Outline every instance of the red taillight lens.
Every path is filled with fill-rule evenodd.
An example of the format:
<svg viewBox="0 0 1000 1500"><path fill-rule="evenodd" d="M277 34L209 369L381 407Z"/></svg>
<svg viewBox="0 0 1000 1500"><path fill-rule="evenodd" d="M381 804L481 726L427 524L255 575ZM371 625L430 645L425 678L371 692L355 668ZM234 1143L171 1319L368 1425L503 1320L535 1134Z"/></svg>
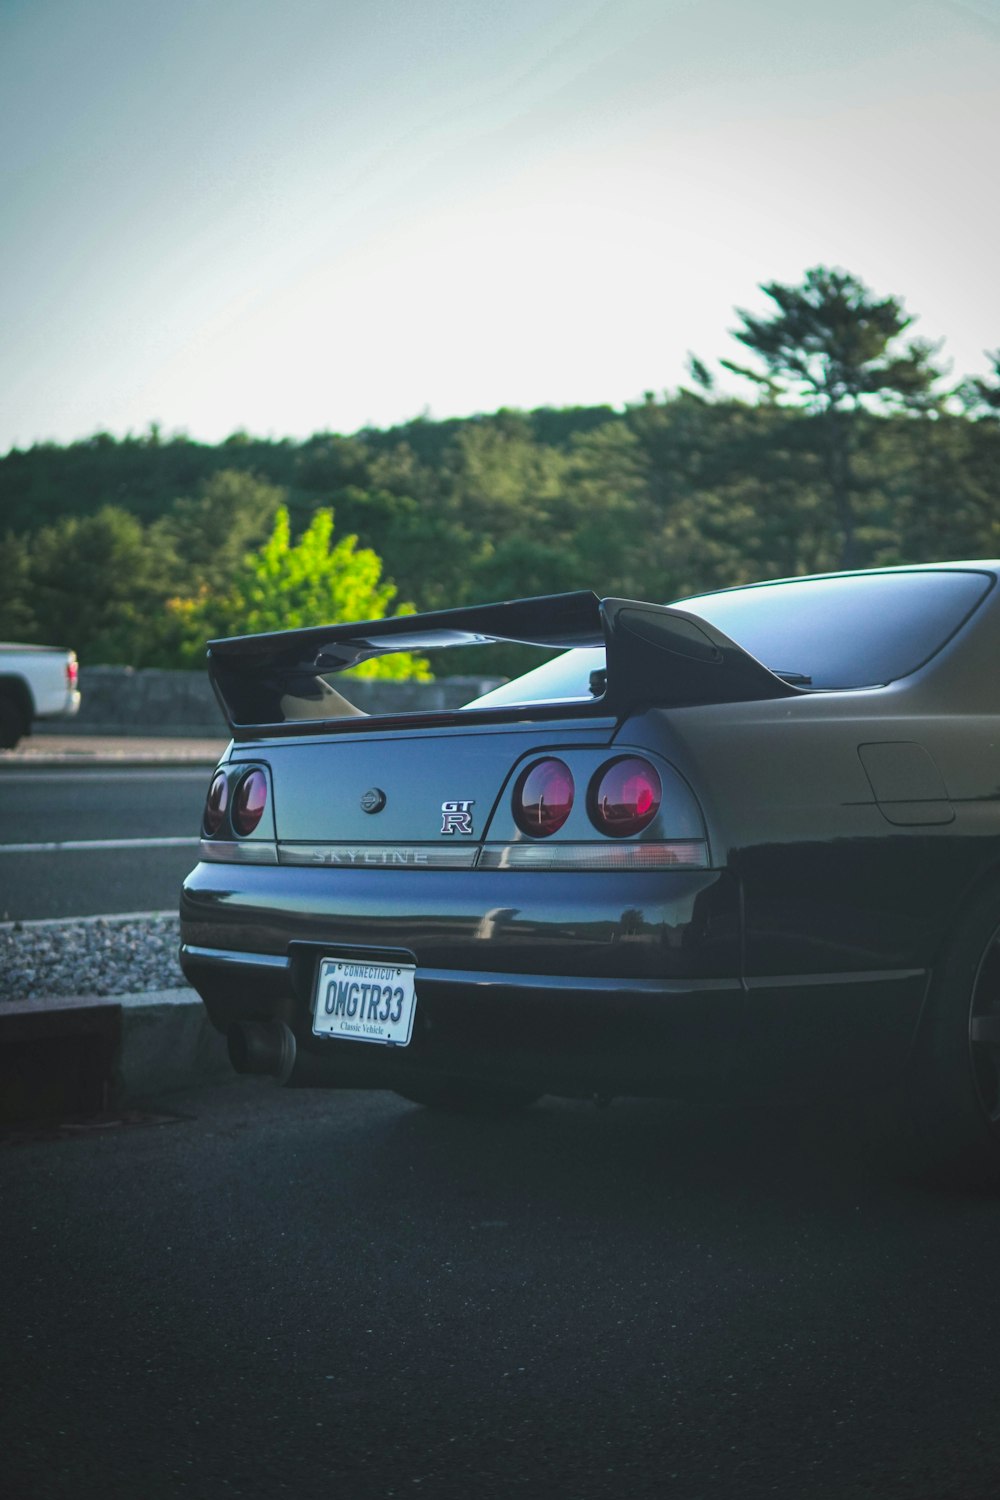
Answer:
<svg viewBox="0 0 1000 1500"><path fill-rule="evenodd" d="M515 821L522 832L534 837L545 837L555 832L565 824L572 809L574 797L574 785L571 771L562 761L554 758L547 758L536 762L521 773L515 788L513 798L513 813Z"/></svg>
<svg viewBox="0 0 1000 1500"><path fill-rule="evenodd" d="M634 835L649 826L657 815L662 801L662 789L659 775L651 764L637 757L627 757L610 763L599 771L591 783L587 809L591 820L600 831L613 837L624 837Z"/></svg>
<svg viewBox="0 0 1000 1500"><path fill-rule="evenodd" d="M232 824L238 835L247 836L256 829L263 815L267 801L267 780L262 771L254 770L247 773L239 783L234 796L232 812Z"/></svg>
<svg viewBox="0 0 1000 1500"><path fill-rule="evenodd" d="M203 826L206 834L213 837L218 833L223 824L228 803L228 782L224 773L218 771L213 779L207 794L203 818Z"/></svg>
<svg viewBox="0 0 1000 1500"><path fill-rule="evenodd" d="M66 666L66 682L67 690L75 692L78 682L79 665L75 655L71 655L67 661Z"/></svg>

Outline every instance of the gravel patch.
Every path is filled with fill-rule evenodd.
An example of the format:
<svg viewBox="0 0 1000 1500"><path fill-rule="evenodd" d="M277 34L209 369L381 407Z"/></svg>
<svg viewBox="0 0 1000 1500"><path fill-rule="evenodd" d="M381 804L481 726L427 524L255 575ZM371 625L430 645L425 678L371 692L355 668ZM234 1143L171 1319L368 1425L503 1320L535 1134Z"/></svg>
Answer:
<svg viewBox="0 0 1000 1500"><path fill-rule="evenodd" d="M14 923L0 929L0 1002L86 994L104 996L178 988L186 983L178 965L179 923L177 916L113 917L74 921Z"/></svg>

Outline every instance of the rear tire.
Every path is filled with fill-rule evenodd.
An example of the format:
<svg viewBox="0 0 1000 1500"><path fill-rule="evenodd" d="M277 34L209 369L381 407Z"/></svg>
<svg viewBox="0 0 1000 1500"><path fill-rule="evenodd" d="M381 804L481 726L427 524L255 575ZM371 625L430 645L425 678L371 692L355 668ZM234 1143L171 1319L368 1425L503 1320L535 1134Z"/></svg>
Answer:
<svg viewBox="0 0 1000 1500"><path fill-rule="evenodd" d="M441 1079L397 1088L394 1092L409 1101L437 1111L465 1115L493 1116L506 1114L530 1107L541 1096L532 1092L502 1085L484 1084L462 1079Z"/></svg>
<svg viewBox="0 0 1000 1500"><path fill-rule="evenodd" d="M983 893L969 909L949 943L934 974L918 1036L910 1081L910 1098L917 1125L923 1164L940 1178L967 1185L1000 1182L1000 890L994 887Z"/></svg>

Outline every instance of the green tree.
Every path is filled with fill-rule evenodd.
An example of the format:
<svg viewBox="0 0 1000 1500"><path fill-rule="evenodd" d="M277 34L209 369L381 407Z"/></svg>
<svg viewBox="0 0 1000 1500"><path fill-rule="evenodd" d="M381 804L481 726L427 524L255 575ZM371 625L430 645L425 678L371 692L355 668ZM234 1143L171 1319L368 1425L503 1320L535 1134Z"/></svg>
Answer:
<svg viewBox="0 0 1000 1500"><path fill-rule="evenodd" d="M9 530L0 540L0 640L38 642L32 600L32 592L29 573L29 556L26 540Z"/></svg>
<svg viewBox="0 0 1000 1500"><path fill-rule="evenodd" d="M622 420L614 420L572 437L567 455L563 500L551 507L569 564L568 571L574 587L592 587L606 595L663 597L662 559L657 555L658 514L652 496L650 459L641 441Z"/></svg>
<svg viewBox="0 0 1000 1500"><path fill-rule="evenodd" d="M996 557L1000 552L1000 424L985 413L976 419L948 411L931 423L884 422L878 435L879 467L887 485L896 485L894 500L895 522L902 538L901 555L889 556L888 561L929 561L949 558Z"/></svg>
<svg viewBox="0 0 1000 1500"><path fill-rule="evenodd" d="M465 601L469 587L470 563L482 539L474 537L459 510L448 504L380 488L360 491L350 487L338 497L336 512L349 530L356 532L363 543L375 544L387 570L403 594L418 601L423 610L452 607Z"/></svg>
<svg viewBox="0 0 1000 1500"><path fill-rule="evenodd" d="M166 611L179 657L192 665L201 662L207 638L383 618L396 595L395 585L381 580L382 562L373 550L358 547L356 536L346 535L334 541L334 512L328 507L319 508L299 540L293 543L288 508L282 504L276 513L271 534L258 549L245 555L221 594L203 587L196 595L168 600ZM426 680L430 674L425 662L409 653L398 652L359 665L352 676ZM396 614L413 613L412 605L399 605Z"/></svg>
<svg viewBox="0 0 1000 1500"><path fill-rule="evenodd" d="M443 458L443 491L445 500L460 513L473 536L499 539L517 532L528 524L543 527L550 503L558 499L562 491L566 460L560 451L535 442L529 419L519 413L502 411L491 419L475 419L462 427Z"/></svg>
<svg viewBox="0 0 1000 1500"><path fill-rule="evenodd" d="M86 664L119 663L141 666L149 663L158 614L170 585L170 559L151 543L140 521L117 507L105 506L92 516L66 517L42 529L30 540L28 568L37 627L49 640L73 648Z"/></svg>
<svg viewBox="0 0 1000 1500"><path fill-rule="evenodd" d="M990 359L992 367L991 376L985 379L977 377L964 382L960 389L960 393L968 409L976 413L1000 416L1000 349L986 356Z"/></svg>
<svg viewBox="0 0 1000 1500"><path fill-rule="evenodd" d="M196 496L178 498L168 512L153 523L149 539L170 557L180 585L192 594L202 587L222 592L247 551L264 541L280 506L287 502L287 491L245 472L227 468L200 483Z"/></svg>
<svg viewBox="0 0 1000 1500"><path fill-rule="evenodd" d="M935 400L933 388L943 372L933 363L937 347L919 339L903 344L902 337L913 321L897 297L877 298L862 281L845 271L818 267L808 270L800 286L769 282L761 288L775 305L775 312L761 318L738 308L743 326L734 335L761 362L762 370L723 360L725 367L755 382L771 402L787 400L805 407L812 420L840 538L840 565L850 568L859 561L857 540L859 485L855 455L864 429L861 417L865 410L882 411L903 408L925 411Z"/></svg>
<svg viewBox="0 0 1000 1500"><path fill-rule="evenodd" d="M677 395L658 402L651 397L628 412L629 425L648 456L653 515L641 531L648 597L665 598L767 577L785 576L835 566L838 551L823 513L822 478L802 411L765 403L754 405L728 397L711 399L684 388Z"/></svg>

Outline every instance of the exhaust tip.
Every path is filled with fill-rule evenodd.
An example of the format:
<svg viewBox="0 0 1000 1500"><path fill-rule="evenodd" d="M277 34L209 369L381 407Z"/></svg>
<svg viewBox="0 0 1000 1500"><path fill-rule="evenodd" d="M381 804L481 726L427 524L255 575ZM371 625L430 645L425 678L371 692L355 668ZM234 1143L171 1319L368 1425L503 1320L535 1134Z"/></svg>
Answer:
<svg viewBox="0 0 1000 1500"><path fill-rule="evenodd" d="M296 1047L294 1036L289 1028L281 1021L241 1022L231 1026L227 1034L227 1045L230 1061L236 1073L274 1077L283 1082L290 1073L295 1061Z"/></svg>

